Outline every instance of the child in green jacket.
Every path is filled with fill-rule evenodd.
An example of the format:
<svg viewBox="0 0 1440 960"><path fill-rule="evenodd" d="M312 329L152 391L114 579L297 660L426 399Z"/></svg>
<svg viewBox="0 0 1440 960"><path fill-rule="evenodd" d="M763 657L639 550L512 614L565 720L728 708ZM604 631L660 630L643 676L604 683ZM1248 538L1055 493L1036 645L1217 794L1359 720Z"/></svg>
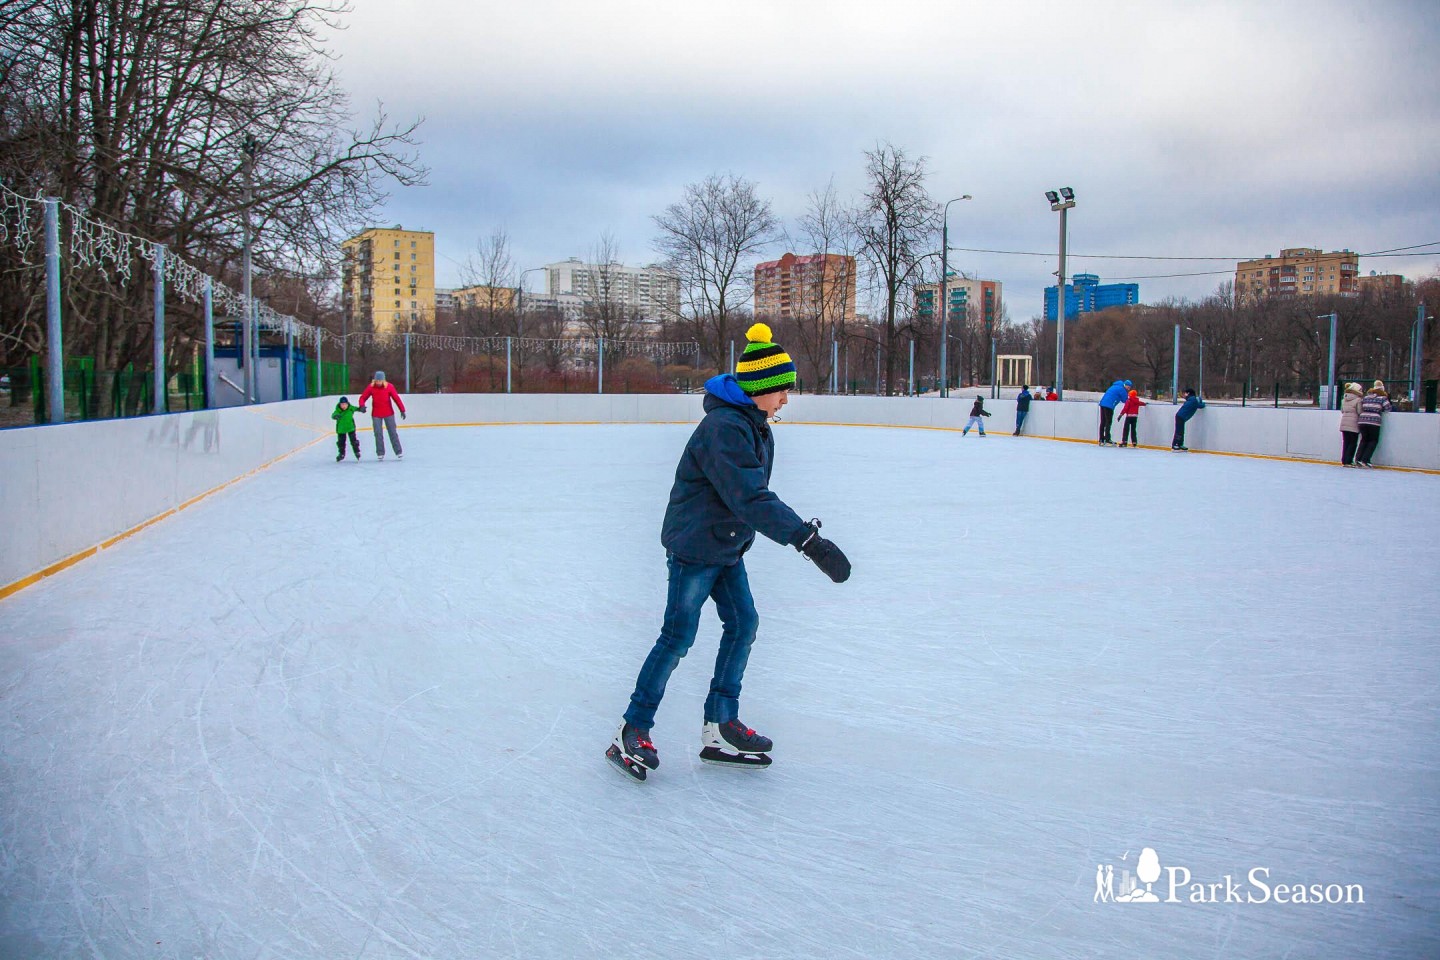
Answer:
<svg viewBox="0 0 1440 960"><path fill-rule="evenodd" d="M336 421L337 443L338 450L336 460L340 463L345 457L345 449L347 436L356 460L360 460L360 451L355 423L355 409L346 397L341 397L332 415L332 419Z"/></svg>

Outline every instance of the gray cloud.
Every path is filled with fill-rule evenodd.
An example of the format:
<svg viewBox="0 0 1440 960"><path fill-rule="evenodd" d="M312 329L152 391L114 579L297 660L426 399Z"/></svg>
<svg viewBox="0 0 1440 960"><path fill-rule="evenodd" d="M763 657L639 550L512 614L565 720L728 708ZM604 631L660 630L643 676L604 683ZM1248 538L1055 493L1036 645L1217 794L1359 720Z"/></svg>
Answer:
<svg viewBox="0 0 1440 960"><path fill-rule="evenodd" d="M357 0L350 28L333 39L342 80L360 104L383 98L394 116L426 115L424 154L433 186L397 193L381 219L437 230L441 283L459 279L446 270L495 225L506 225L522 267L587 252L603 231L614 231L627 262L652 260L650 216L678 198L683 185L714 171L731 171L756 181L784 218L801 214L807 193L834 177L841 193L859 193L864 150L885 139L930 159L934 196L975 195L950 209L952 245L1046 251L1056 247L1056 221L1040 193L1071 184L1081 197L1071 221L1071 248L1078 252L1248 256L1298 244L1369 250L1440 239L1434 147L1440 140L1440 102L1428 63L1440 34L1440 17L1426 3L1164 2L1018 3L973 12L953 3L816 3L700 5L541 3L484 6L450 0ZM961 253L959 266L1005 282L1012 317L1036 313L1055 260ZM1234 266L1078 260L1071 266L1118 278ZM1144 299L1205 295L1221 276L1141 281ZM1440 261L1435 258L1362 261L1362 268L1424 274Z"/></svg>

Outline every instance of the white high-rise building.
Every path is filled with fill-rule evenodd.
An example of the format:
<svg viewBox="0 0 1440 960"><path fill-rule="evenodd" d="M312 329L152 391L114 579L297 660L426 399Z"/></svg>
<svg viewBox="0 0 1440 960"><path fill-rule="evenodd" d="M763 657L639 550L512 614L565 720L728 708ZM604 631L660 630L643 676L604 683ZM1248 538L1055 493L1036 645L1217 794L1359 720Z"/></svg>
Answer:
<svg viewBox="0 0 1440 960"><path fill-rule="evenodd" d="M644 321L653 323L675 318L679 313L679 278L675 274L656 265L644 267L627 267L615 261L604 265L585 263L576 257L546 265L548 296L558 298L573 296L591 304L606 299L637 312Z"/></svg>

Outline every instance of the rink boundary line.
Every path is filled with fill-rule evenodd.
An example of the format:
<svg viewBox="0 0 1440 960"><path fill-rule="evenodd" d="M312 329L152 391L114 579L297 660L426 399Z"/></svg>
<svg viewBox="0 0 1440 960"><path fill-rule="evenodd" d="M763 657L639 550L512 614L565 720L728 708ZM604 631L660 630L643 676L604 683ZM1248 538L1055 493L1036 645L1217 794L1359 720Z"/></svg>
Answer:
<svg viewBox="0 0 1440 960"><path fill-rule="evenodd" d="M328 434L322 435L263 464L189 499L114 536L43 568L36 572L0 588L0 602L5 599L84 560L97 554L157 523L174 515L227 488L268 468L278 462L327 438Z"/></svg>
<svg viewBox="0 0 1440 960"><path fill-rule="evenodd" d="M1257 459L1286 463L1295 463L1339 467L1339 463L1327 460L1191 448L1186 452L1229 457ZM867 427L872 428L922 430L945 432L963 432L963 428L945 426L821 422L811 421L785 420L781 423L814 426ZM1371 469L1440 476L1440 470L1435 469L1382 465L1377 465ZM1096 445L1096 440L1065 437L1051 437L1035 435L1022 435L1019 439L1041 440L1089 445ZM1170 452L1170 448L1153 445L1136 445L1138 449ZM1013 435L995 431L986 434L1016 439Z"/></svg>

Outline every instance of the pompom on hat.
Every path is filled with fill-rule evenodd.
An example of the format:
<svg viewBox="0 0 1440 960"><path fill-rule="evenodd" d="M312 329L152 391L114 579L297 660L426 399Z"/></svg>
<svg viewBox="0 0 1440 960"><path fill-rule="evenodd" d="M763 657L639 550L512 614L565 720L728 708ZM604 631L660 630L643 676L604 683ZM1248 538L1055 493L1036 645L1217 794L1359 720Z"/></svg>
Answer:
<svg viewBox="0 0 1440 960"><path fill-rule="evenodd" d="M749 342L736 366L735 377L742 390L749 396L753 397L792 389L797 379L796 368L790 356L778 345L773 342L771 329L765 323L755 323L746 331L746 337Z"/></svg>

